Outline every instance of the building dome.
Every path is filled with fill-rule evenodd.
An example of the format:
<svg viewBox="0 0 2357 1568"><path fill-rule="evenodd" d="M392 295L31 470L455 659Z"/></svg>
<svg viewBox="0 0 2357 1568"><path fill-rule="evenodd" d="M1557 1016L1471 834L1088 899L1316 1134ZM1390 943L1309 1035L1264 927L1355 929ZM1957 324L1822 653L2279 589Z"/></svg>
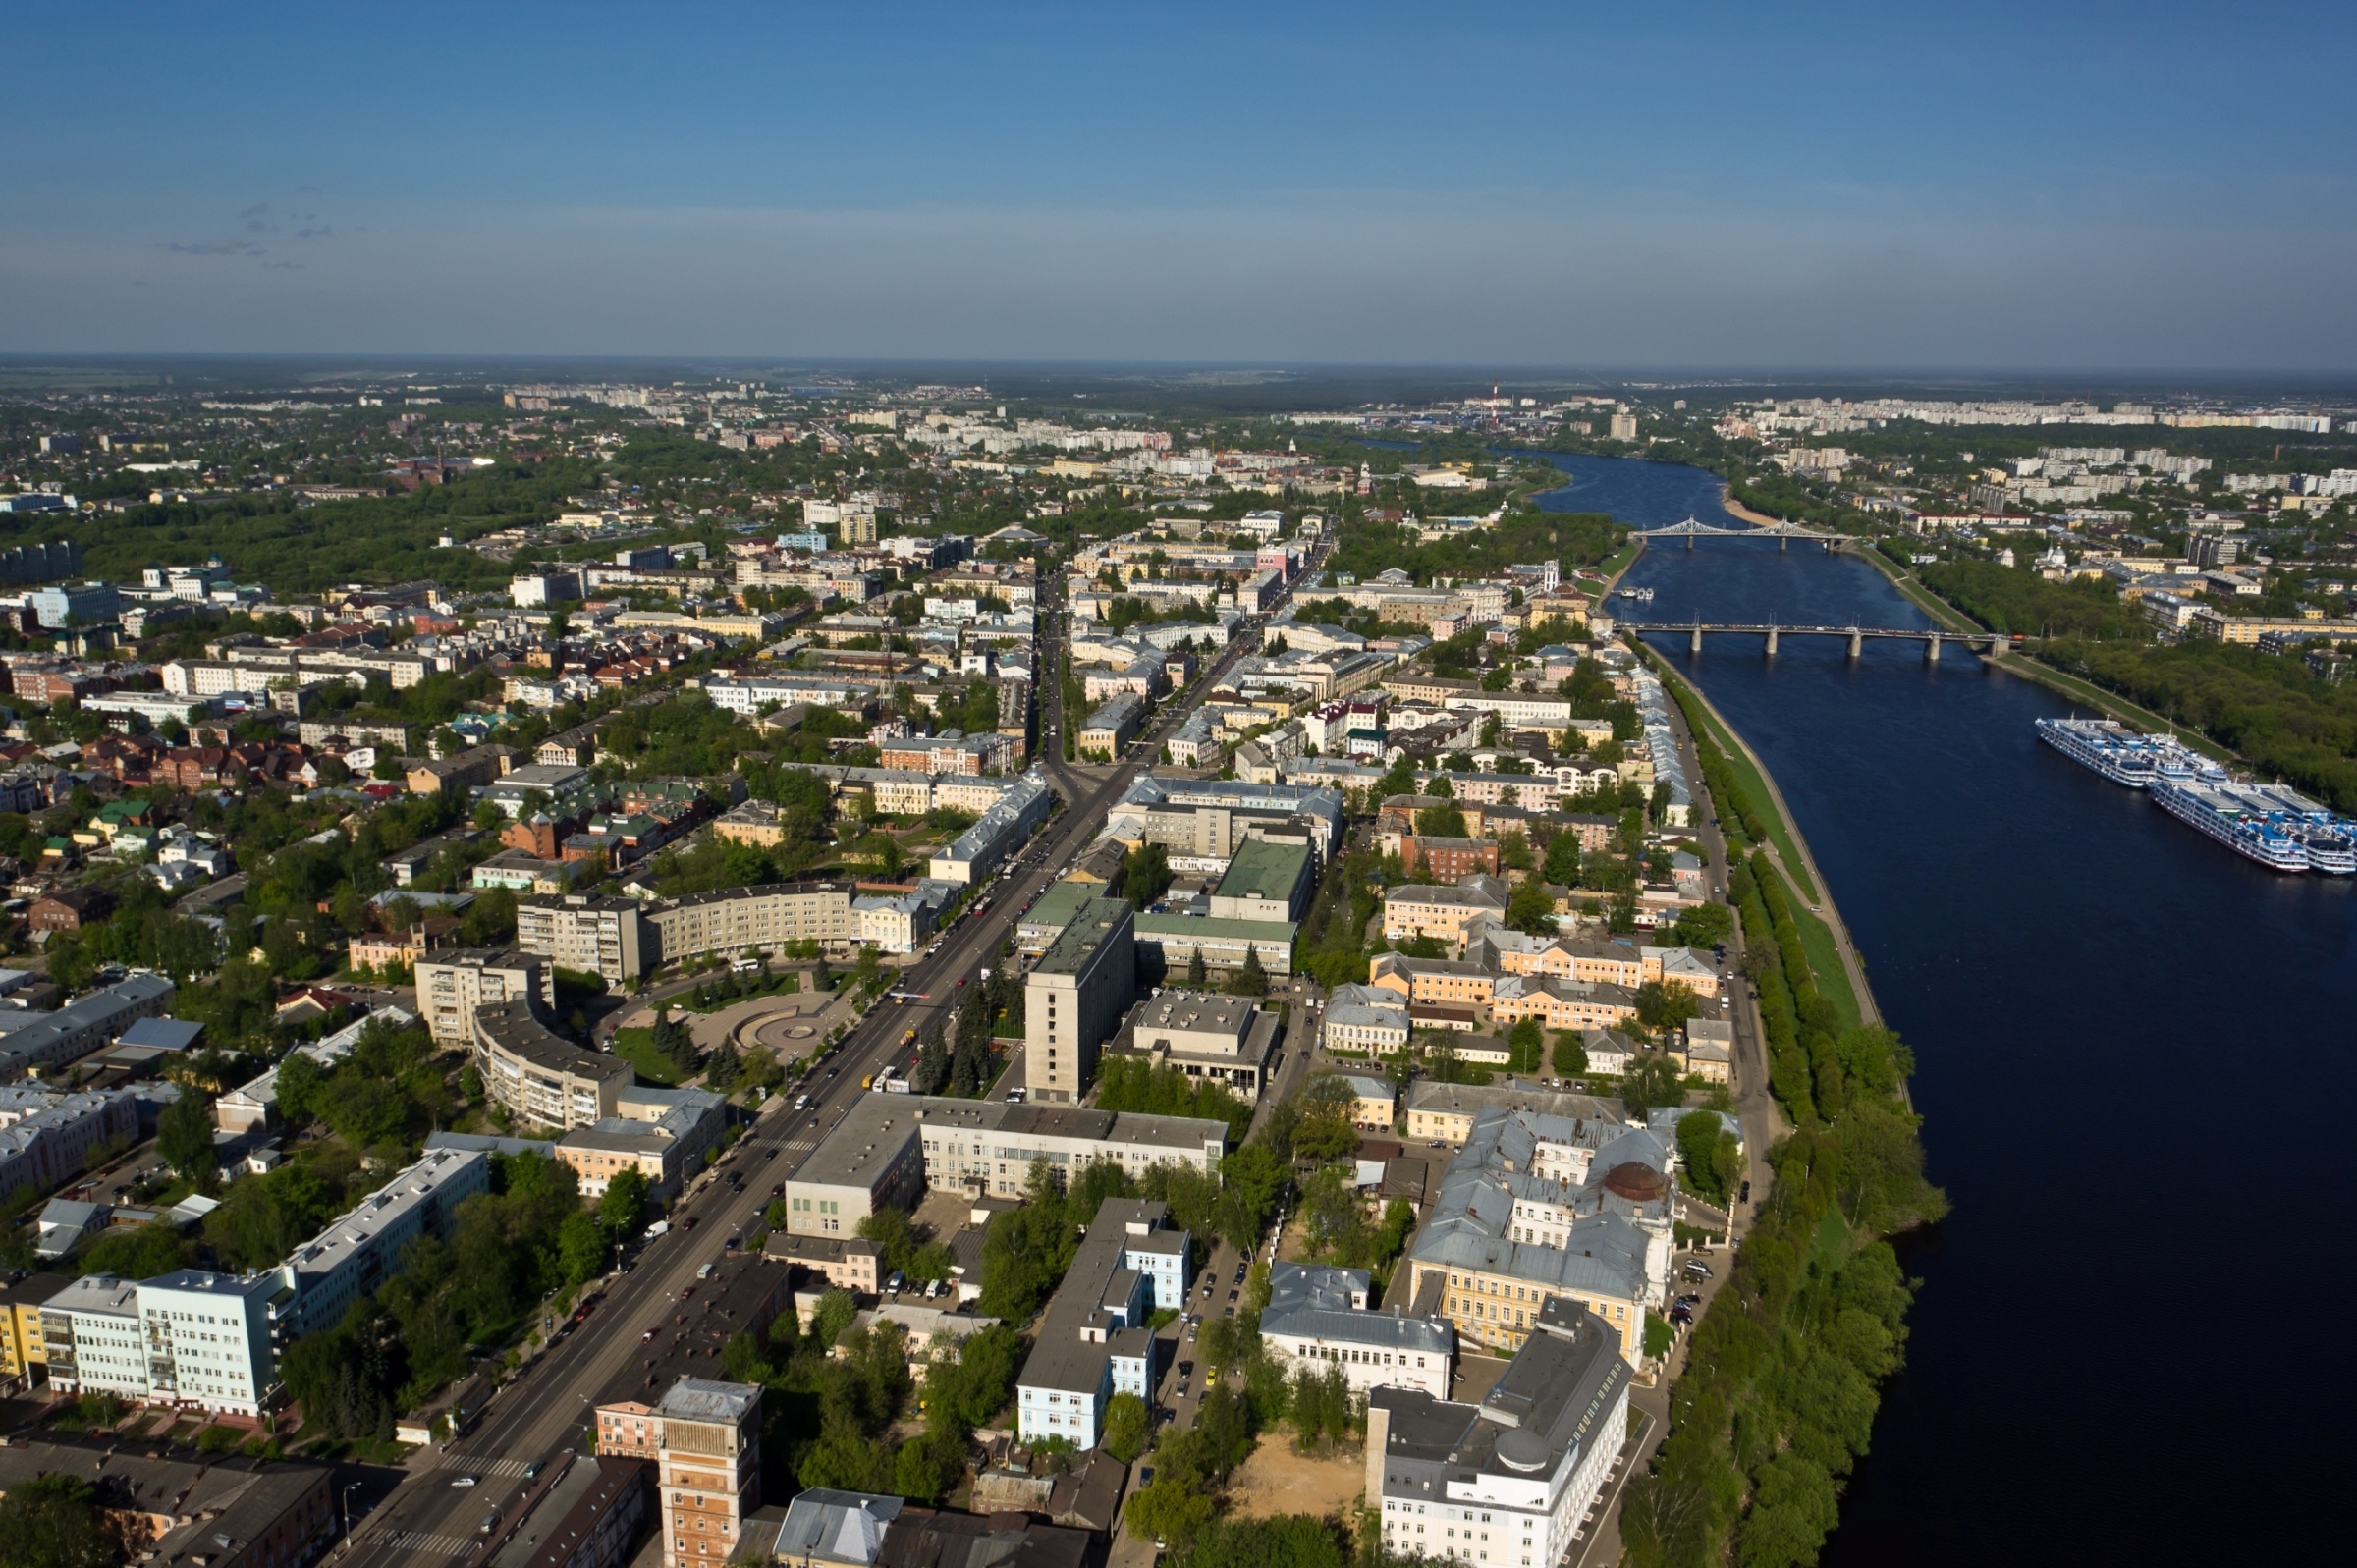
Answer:
<svg viewBox="0 0 2357 1568"><path fill-rule="evenodd" d="M1616 1166L1606 1174L1604 1184L1607 1190L1629 1201L1640 1203L1658 1201L1667 1196L1668 1182L1662 1173L1639 1162L1627 1162Z"/></svg>

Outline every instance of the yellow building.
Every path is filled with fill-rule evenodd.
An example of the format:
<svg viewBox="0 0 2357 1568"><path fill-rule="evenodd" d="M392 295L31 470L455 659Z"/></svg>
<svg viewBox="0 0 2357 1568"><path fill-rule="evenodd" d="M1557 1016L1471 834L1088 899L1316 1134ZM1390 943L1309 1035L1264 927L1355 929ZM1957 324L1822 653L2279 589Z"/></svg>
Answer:
<svg viewBox="0 0 2357 1568"><path fill-rule="evenodd" d="M47 1357L42 1325L41 1305L74 1282L69 1276L39 1272L14 1284L0 1287L0 1378L20 1389L29 1385L31 1367L46 1365Z"/></svg>
<svg viewBox="0 0 2357 1568"><path fill-rule="evenodd" d="M1418 1263L1414 1266L1413 1296L1422 1311L1429 1290L1438 1300L1438 1311L1456 1331L1461 1347L1479 1346L1493 1354L1509 1356L1520 1348L1547 1298L1561 1296L1581 1302L1620 1336L1620 1352L1633 1366L1643 1363L1644 1291L1641 1282L1633 1277L1620 1287L1535 1282L1501 1273Z"/></svg>

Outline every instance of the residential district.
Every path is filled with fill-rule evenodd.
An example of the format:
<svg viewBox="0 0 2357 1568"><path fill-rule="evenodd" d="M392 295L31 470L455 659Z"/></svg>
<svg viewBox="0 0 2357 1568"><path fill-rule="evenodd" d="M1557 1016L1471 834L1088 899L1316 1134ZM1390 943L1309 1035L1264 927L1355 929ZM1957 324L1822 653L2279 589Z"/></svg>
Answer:
<svg viewBox="0 0 2357 1568"><path fill-rule="evenodd" d="M1721 840L1683 711L1605 611L1620 529L1543 523L1513 463L1343 464L1223 431L1025 418L948 387L833 407L748 386L695 391L515 386L488 417L437 422L429 389L313 407L285 400L65 403L5 505L46 535L11 550L1 817L11 953L0 976L0 1189L9 1209L0 1370L13 1385L0 1493L65 1475L151 1560L223 1568L418 1555L589 1568L762 1559L918 1568L950 1550L1126 1561L1296 1487L1389 1553L1524 1568L1612 1560L1617 1496L1668 1426L1667 1383L1745 1224L1776 1121ZM249 528L526 481L537 467L562 479L540 514L453 513L402 558L436 569L339 582ZM219 547L124 568L110 518L212 517ZM1386 508L1385 539L1455 552L1457 571L1343 559ZM1489 512L1442 517L1428 500L1487 492Z"/></svg>

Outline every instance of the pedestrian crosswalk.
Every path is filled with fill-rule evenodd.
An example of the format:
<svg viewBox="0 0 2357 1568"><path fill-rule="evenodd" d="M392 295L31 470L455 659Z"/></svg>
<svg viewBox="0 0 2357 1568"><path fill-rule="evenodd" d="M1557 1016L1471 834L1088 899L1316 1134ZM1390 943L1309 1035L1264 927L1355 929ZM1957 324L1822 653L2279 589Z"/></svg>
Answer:
<svg viewBox="0 0 2357 1568"><path fill-rule="evenodd" d="M527 1466L525 1461L516 1459L444 1453L440 1468L492 1476L521 1477Z"/></svg>
<svg viewBox="0 0 2357 1568"><path fill-rule="evenodd" d="M363 1539L363 1544L418 1553L455 1557L469 1554L477 1543L468 1538L419 1532L381 1530Z"/></svg>

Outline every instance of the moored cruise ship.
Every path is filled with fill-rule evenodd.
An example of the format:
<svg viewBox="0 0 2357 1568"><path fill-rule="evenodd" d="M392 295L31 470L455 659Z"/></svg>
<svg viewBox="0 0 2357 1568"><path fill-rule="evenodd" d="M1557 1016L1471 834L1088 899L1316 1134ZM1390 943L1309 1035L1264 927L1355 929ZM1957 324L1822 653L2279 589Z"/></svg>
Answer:
<svg viewBox="0 0 2357 1568"><path fill-rule="evenodd" d="M2147 790L2163 809L2245 856L2275 870L2357 877L2357 825L2281 784L2265 784L2237 777L2174 739L2142 734L2110 720L2036 720L2040 739L2114 783Z"/></svg>
<svg viewBox="0 0 2357 1568"><path fill-rule="evenodd" d="M2133 788L2147 788L2159 776L2163 752L2151 737L2127 729L2114 721L2041 718L2034 722L2040 739L2111 782Z"/></svg>
<svg viewBox="0 0 2357 1568"><path fill-rule="evenodd" d="M2328 875L2357 875L2357 826L2282 785L2233 782L2157 783L2151 790L2154 799L2172 815L2271 869L2285 871L2313 870Z"/></svg>

